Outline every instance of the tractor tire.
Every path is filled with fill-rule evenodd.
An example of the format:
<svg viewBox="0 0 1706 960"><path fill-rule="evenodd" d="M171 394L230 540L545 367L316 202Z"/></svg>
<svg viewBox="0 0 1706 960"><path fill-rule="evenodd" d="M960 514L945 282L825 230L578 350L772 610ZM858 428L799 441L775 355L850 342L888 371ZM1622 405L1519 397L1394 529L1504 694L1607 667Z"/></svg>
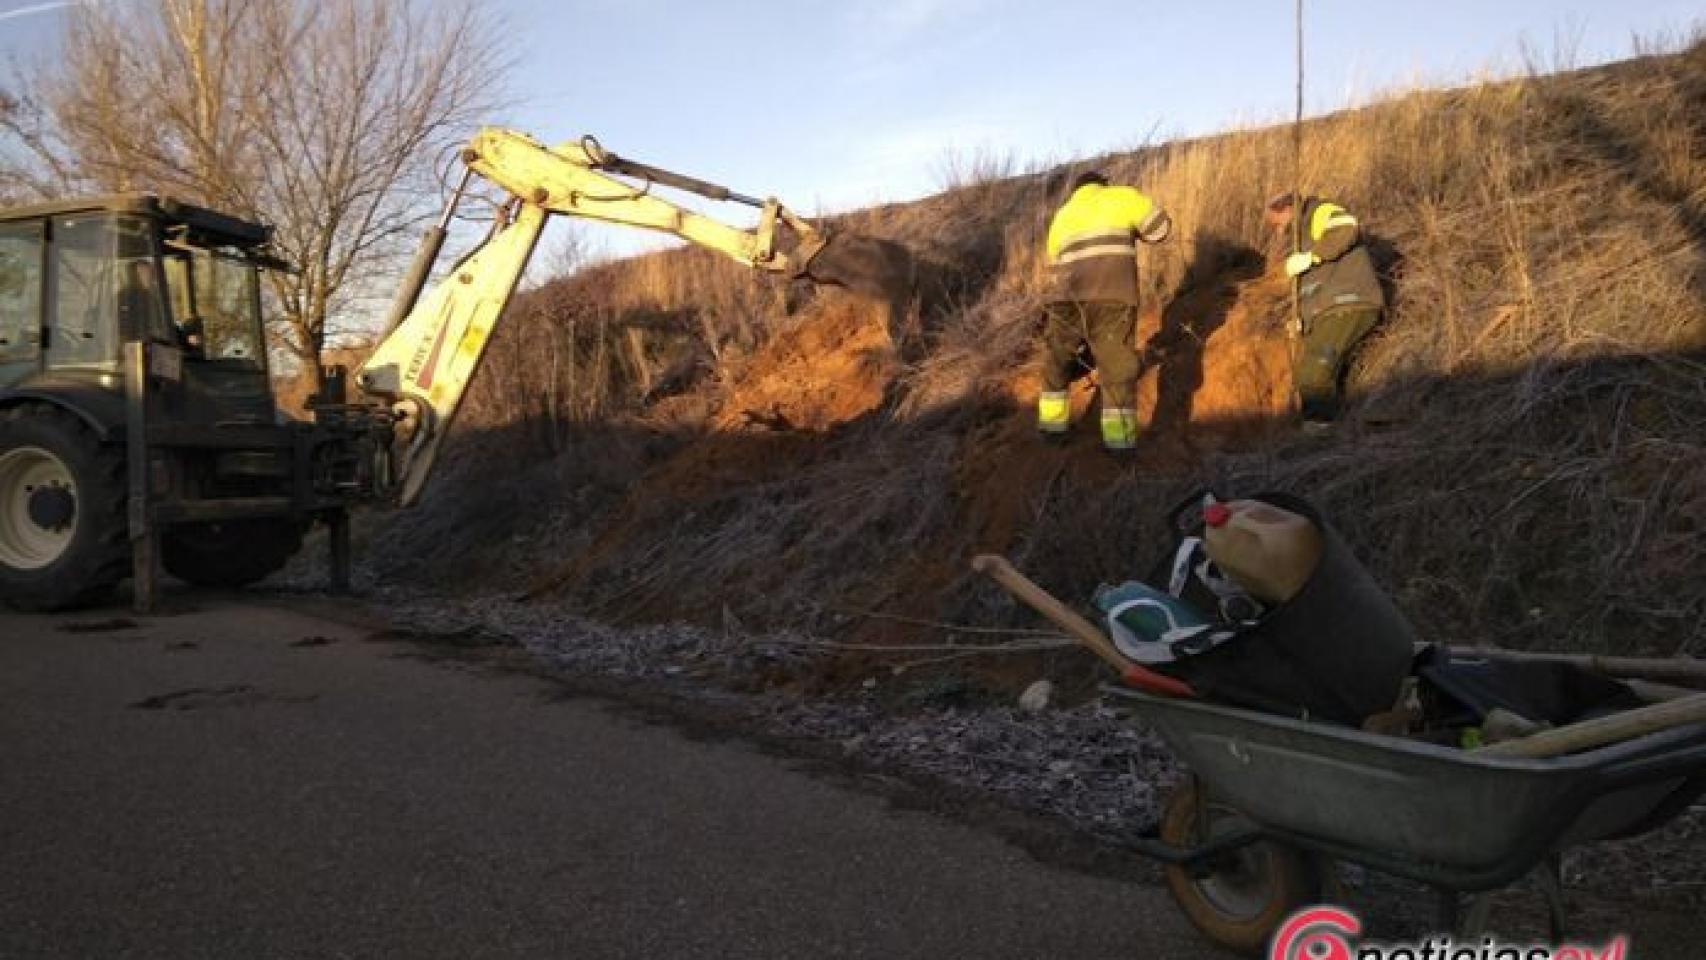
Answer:
<svg viewBox="0 0 1706 960"><path fill-rule="evenodd" d="M1220 946L1248 955L1260 955L1278 926L1296 910L1319 901L1323 890L1322 872L1313 859L1298 850L1277 842L1259 841L1229 854L1224 861L1195 872L1179 865L1165 868L1167 887L1178 905L1197 929ZM1197 780L1187 777L1171 793L1161 819L1160 839L1171 846L1190 849L1236 822L1237 812L1211 798L1199 802ZM1197 820L1206 813L1207 829L1200 829Z"/></svg>
<svg viewBox="0 0 1706 960"><path fill-rule="evenodd" d="M0 603L22 611L53 611L85 606L106 597L129 572L128 527L126 512L125 461L119 448L102 445L78 418L52 406L29 404L0 410Z"/></svg>
<svg viewBox="0 0 1706 960"><path fill-rule="evenodd" d="M221 588L235 588L252 584L281 569L301 549L305 527L295 520L269 517L176 525L166 530L162 540L161 563L166 572L193 585Z"/></svg>

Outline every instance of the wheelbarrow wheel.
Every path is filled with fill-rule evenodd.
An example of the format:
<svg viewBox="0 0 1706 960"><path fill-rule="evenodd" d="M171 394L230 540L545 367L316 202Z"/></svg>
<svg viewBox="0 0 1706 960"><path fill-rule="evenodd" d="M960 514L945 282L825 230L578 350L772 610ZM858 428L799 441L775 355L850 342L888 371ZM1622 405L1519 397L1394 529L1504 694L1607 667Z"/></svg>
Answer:
<svg viewBox="0 0 1706 960"><path fill-rule="evenodd" d="M1227 854L1224 859L1206 867L1168 866L1165 871L1170 893L1191 922L1205 935L1222 946L1247 954L1259 954L1279 924L1300 907L1319 901L1322 889L1321 873L1308 856L1286 845L1262 840ZM1199 803L1197 780L1188 777L1173 790L1162 816L1159 839L1172 846L1187 849L1237 828L1243 822L1235 810L1211 798ZM1207 824L1199 828L1199 815L1206 816Z"/></svg>

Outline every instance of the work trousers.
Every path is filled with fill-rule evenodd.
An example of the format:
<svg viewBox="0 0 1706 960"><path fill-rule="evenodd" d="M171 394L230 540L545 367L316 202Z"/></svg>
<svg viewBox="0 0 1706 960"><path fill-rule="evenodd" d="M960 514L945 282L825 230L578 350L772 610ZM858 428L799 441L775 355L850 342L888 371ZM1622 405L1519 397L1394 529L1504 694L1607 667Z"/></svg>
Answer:
<svg viewBox="0 0 1706 960"><path fill-rule="evenodd" d="M1133 305L1114 302L1060 302L1045 306L1039 354L1043 390L1053 392L1068 390L1080 342L1089 343L1099 377L1104 406L1129 407L1134 405L1135 385L1139 370L1139 357L1134 344L1136 311Z"/></svg>
<svg viewBox="0 0 1706 960"><path fill-rule="evenodd" d="M1300 398L1304 420L1329 421L1338 417L1342 403L1342 386L1347 358L1380 320L1380 308L1365 306L1346 306L1326 311L1306 322L1293 375L1295 388Z"/></svg>
<svg viewBox="0 0 1706 960"><path fill-rule="evenodd" d="M1141 364L1134 343L1136 308L1128 303L1099 302L1057 302L1045 306L1038 355L1042 383L1039 404L1039 428L1046 433L1063 433L1068 427L1067 393L1075 366L1079 343L1088 342L1099 377L1102 407L1101 418L1103 440L1110 448L1128 448L1136 441L1135 386Z"/></svg>

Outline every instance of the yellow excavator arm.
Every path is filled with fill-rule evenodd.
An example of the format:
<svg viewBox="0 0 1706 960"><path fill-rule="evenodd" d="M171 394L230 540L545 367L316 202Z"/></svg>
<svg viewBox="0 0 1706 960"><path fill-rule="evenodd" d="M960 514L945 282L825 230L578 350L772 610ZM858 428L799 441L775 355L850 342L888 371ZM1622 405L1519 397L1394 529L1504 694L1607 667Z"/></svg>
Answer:
<svg viewBox="0 0 1706 960"><path fill-rule="evenodd" d="M385 335L358 374L365 392L390 404L404 429L391 478L402 506L417 500L497 323L511 299L550 214L565 214L665 232L722 253L757 269L832 282L846 282L806 272L825 244L825 236L772 199L757 200L712 184L609 154L592 137L548 148L522 133L489 127L480 131L462 155L466 170L441 220L426 234L387 318ZM458 201L472 174L481 177L509 194L487 238L432 289L421 295ZM654 183L760 208L759 223L752 229L737 229L652 195ZM613 175L640 179L638 186Z"/></svg>
<svg viewBox="0 0 1706 960"><path fill-rule="evenodd" d="M525 202L559 213L665 232L723 253L744 264L771 272L787 273L809 261L821 245L816 229L772 199L761 200L733 192L721 186L624 159L603 149L593 137L548 148L522 133L488 128L477 135L463 158L470 170ZM714 199L743 203L762 210L758 226L750 230L734 228L650 194L653 183L685 190ZM799 245L787 255L776 248L779 221L792 230ZM621 174L641 178L645 185L639 188L605 174Z"/></svg>

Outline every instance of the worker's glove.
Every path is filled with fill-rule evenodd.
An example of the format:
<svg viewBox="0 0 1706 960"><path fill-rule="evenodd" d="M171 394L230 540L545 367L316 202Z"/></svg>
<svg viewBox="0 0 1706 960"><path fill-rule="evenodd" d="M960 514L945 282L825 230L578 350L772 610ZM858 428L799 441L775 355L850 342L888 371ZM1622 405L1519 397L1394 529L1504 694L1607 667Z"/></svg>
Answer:
<svg viewBox="0 0 1706 960"><path fill-rule="evenodd" d="M1306 272L1316 265L1318 261L1314 254L1306 251L1301 251L1289 255L1285 261L1285 272L1288 277L1296 277Z"/></svg>

